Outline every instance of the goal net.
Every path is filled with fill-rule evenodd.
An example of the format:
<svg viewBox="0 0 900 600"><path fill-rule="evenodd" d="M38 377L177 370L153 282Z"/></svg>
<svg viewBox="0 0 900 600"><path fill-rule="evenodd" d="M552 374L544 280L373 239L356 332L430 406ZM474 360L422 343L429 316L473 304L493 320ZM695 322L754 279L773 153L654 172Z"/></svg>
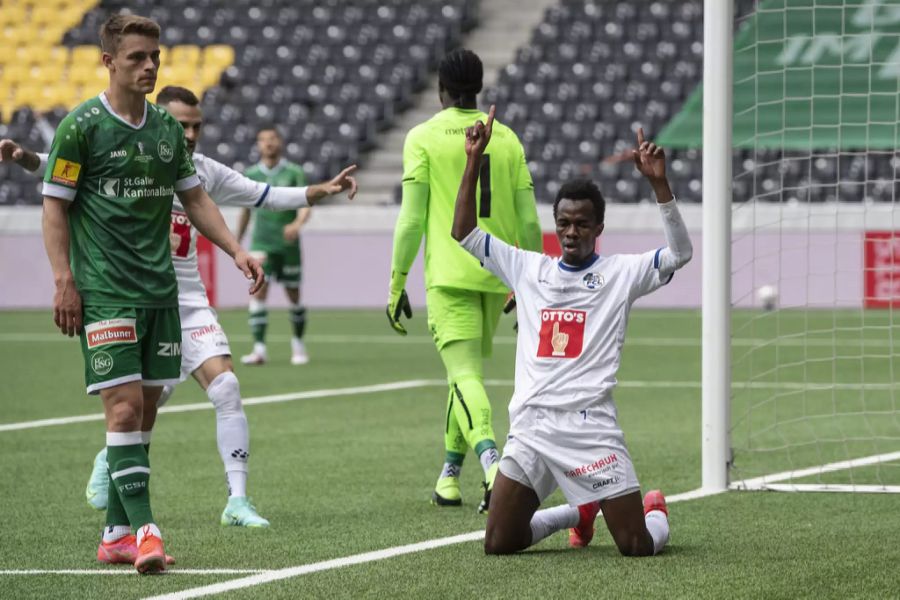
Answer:
<svg viewBox="0 0 900 600"><path fill-rule="evenodd" d="M733 67L732 339L729 479L732 488L804 491L900 491L900 216L900 0L761 0L758 4L738 2ZM691 116L682 114L671 128L689 126Z"/></svg>

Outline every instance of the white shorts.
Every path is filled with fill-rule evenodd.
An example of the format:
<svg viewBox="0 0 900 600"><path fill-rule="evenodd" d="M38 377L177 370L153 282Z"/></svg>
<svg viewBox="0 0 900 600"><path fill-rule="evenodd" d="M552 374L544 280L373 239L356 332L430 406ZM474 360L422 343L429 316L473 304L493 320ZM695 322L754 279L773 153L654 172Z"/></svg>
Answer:
<svg viewBox="0 0 900 600"><path fill-rule="evenodd" d="M216 312L211 307L181 307L180 312L182 324L182 356L180 381L184 381L207 360L213 357L232 355L226 335L217 320Z"/></svg>
<svg viewBox="0 0 900 600"><path fill-rule="evenodd" d="M615 418L600 411L571 412L546 408L526 408L511 416L511 426L500 464L500 470L505 476L533 489L542 503L559 486L571 506L578 506L589 502L622 496L639 490L639 483L621 431Z"/></svg>

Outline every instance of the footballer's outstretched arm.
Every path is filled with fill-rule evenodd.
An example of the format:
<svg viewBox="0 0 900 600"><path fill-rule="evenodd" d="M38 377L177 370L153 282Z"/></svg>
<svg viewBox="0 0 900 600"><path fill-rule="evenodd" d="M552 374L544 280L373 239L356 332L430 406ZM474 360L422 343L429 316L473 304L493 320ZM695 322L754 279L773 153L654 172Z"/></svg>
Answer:
<svg viewBox="0 0 900 600"><path fill-rule="evenodd" d="M666 175L665 166L665 154L662 148L652 142L645 140L643 131L640 127L637 134L637 147L632 153L636 168L649 182L654 192L662 216L667 245L659 254L659 270L662 275L669 275L689 262L692 256L692 244L686 227L678 209Z"/></svg>
<svg viewBox="0 0 900 600"><path fill-rule="evenodd" d="M467 160L457 197L451 235L455 240L460 241L467 237L475 228L477 224L475 197L482 157L491 137L495 111L495 106L491 105L486 125L479 120L473 126L466 129L465 151L467 156Z"/></svg>
<svg viewBox="0 0 900 600"><path fill-rule="evenodd" d="M46 155L44 155L43 163L40 155L27 149L10 139L2 139L0 142L0 163L9 162L13 162L25 169L33 172L38 171L43 164L46 164Z"/></svg>
<svg viewBox="0 0 900 600"><path fill-rule="evenodd" d="M250 288L250 294L255 293L264 284L264 275L262 267L258 260L250 256L240 245L238 241L228 228L219 210L201 186L197 186L176 193L185 209L189 220L197 229L201 233L233 258L236 266L244 273L247 278L253 281Z"/></svg>

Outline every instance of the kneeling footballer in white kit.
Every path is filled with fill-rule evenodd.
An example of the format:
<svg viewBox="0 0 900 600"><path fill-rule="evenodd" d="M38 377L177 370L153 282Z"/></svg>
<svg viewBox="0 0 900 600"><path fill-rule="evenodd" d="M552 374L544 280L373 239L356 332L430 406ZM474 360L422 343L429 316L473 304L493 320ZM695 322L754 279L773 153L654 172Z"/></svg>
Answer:
<svg viewBox="0 0 900 600"><path fill-rule="evenodd" d="M176 197L172 207L170 238L173 264L178 285L178 302L182 329L180 382L193 377L207 394L216 411L218 450L224 465L229 498L220 520L225 526L268 527L270 522L258 514L247 496L247 477L250 439L247 419L243 409L239 381L234 373L228 340L209 301L199 273L196 247L198 235ZM353 197L356 192L356 182L352 176L355 166L348 167L331 181L303 187L273 187L250 179L220 163L194 151L202 131L202 114L197 97L186 88L167 86L160 91L157 100L184 128L186 144L192 155L201 183L216 204L279 210L309 206L326 197L346 191ZM99 510L106 509L108 494L107 458L105 448L95 456L93 472L86 488L87 503ZM0 154L7 155L28 170L44 172L48 155L33 153L8 140L0 142ZM172 395L175 387L165 386L155 408L163 406ZM149 430L145 434L145 443L149 444ZM115 554L114 549L108 549L108 554Z"/></svg>
<svg viewBox="0 0 900 600"><path fill-rule="evenodd" d="M588 180L578 180L562 185L554 205L556 228L562 251L561 260L517 249L476 228L476 198L480 161L490 140L492 119L486 125L480 122L467 131L466 148L468 159L458 196L452 235L460 244L515 292L519 322L514 395L509 406L510 430L490 504L484 545L486 554L507 554L523 550L559 530L570 529L570 546L585 547L593 537L595 517L600 509L619 551L625 556L647 556L661 552L669 537L668 510L661 491L649 491L642 501L637 478L617 418L613 395L629 311L634 301L668 283L676 270L688 262L693 248L666 179L664 151L638 134L638 147L633 152L635 164L655 190L668 246L641 254L601 256L594 254L597 237L602 233L605 203L597 186ZM559 486L569 504L543 510L537 508Z"/></svg>

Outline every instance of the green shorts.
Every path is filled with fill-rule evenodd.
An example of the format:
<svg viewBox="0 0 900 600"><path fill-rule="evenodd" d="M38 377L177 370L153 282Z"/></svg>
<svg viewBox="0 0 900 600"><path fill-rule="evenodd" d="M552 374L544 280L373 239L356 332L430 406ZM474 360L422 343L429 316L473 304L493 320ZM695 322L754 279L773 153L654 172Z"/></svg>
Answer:
<svg viewBox="0 0 900 600"><path fill-rule="evenodd" d="M439 352L450 342L462 340L480 339L482 343L482 356L489 357L492 353L492 342L506 299L507 294L483 292L445 287L433 287L426 290L426 300L428 312L428 325Z"/></svg>
<svg viewBox="0 0 900 600"><path fill-rule="evenodd" d="M263 266L267 279L276 281L288 288L296 288L300 286L302 272L301 265L301 251L299 245L295 246L289 246L279 251L252 250L252 254L263 262Z"/></svg>
<svg viewBox="0 0 900 600"><path fill-rule="evenodd" d="M84 327L80 336L85 365L85 380L88 394L97 394L101 390L134 381L142 381L143 385L152 386L175 385L179 380L181 361L181 326L178 308L157 309L84 306Z"/></svg>

